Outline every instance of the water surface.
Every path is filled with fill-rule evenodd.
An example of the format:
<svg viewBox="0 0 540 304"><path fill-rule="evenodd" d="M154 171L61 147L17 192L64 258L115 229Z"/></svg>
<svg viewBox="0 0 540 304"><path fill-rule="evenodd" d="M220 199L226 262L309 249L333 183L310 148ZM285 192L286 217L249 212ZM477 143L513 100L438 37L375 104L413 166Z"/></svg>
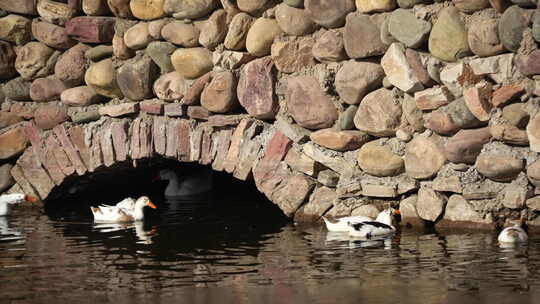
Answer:
<svg viewBox="0 0 540 304"><path fill-rule="evenodd" d="M166 202L160 204L160 212L150 214L144 224L130 225L97 225L92 222L91 214L86 208L55 214L32 209L17 209L10 218L0 218L0 303L81 303L113 301L117 303L149 302L158 303L540 303L540 237L532 235L528 245L515 248L500 248L496 242L496 234L488 232L422 232L403 229L393 239L376 242L359 242L335 233L329 233L321 226L298 227L274 215L275 211L264 203L248 202L240 204L204 203L197 204Z"/></svg>

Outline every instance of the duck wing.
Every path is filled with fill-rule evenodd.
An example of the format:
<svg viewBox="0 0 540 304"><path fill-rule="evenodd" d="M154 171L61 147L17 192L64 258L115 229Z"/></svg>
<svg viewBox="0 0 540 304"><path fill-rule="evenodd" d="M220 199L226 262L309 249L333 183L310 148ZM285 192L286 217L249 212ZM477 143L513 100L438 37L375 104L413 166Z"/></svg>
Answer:
<svg viewBox="0 0 540 304"><path fill-rule="evenodd" d="M322 217L325 223L328 230L331 231L337 232L341 231L346 232L349 230L349 224L355 224L368 221L373 221L373 219L366 216L349 216L338 218L331 218L324 216Z"/></svg>
<svg viewBox="0 0 540 304"><path fill-rule="evenodd" d="M365 222L373 221L373 219L367 216L349 216L347 217L341 218L338 220L343 220L348 222L352 224L355 224Z"/></svg>
<svg viewBox="0 0 540 304"><path fill-rule="evenodd" d="M133 221L133 218L130 213L123 209L115 206L109 206L103 205L96 208L92 207L91 209L94 216L94 222L126 222Z"/></svg>
<svg viewBox="0 0 540 304"><path fill-rule="evenodd" d="M376 236L387 235L392 233L395 231L395 227L380 222L374 221L368 221L355 224L351 224L352 232L350 229L351 234L362 237L370 238Z"/></svg>
<svg viewBox="0 0 540 304"><path fill-rule="evenodd" d="M124 209L131 210L129 209L134 209L135 207L136 200L132 198L129 197L125 199L116 204L116 208L117 207Z"/></svg>

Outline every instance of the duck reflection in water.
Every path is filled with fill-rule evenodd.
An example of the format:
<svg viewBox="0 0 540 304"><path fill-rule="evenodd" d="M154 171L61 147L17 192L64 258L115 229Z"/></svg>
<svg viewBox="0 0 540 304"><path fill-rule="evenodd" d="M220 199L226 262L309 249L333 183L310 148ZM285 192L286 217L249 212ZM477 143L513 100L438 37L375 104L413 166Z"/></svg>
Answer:
<svg viewBox="0 0 540 304"><path fill-rule="evenodd" d="M356 249L361 248L378 248L382 247L385 249L391 249L392 241L392 236L388 237L388 236L376 238L366 239L361 239L352 237L346 232L327 232L326 236L325 243L327 247L342 248Z"/></svg>
<svg viewBox="0 0 540 304"><path fill-rule="evenodd" d="M153 244L153 237L157 235L157 230L156 226L152 226L150 229L146 228L143 222L137 221L139 222L123 223L95 223L93 228L103 233L115 232L129 230L135 230L135 234L139 241L136 243L145 244Z"/></svg>
<svg viewBox="0 0 540 304"><path fill-rule="evenodd" d="M0 241L21 239L23 235L20 229L12 228L10 227L9 223L8 218L4 217L5 216L0 216Z"/></svg>
<svg viewBox="0 0 540 304"><path fill-rule="evenodd" d="M355 237L351 237L347 232L327 232L325 242L326 246L330 247L343 248L355 249L360 248L377 248L384 247L384 249L391 249L392 242L393 236L373 237L369 239L364 239Z"/></svg>

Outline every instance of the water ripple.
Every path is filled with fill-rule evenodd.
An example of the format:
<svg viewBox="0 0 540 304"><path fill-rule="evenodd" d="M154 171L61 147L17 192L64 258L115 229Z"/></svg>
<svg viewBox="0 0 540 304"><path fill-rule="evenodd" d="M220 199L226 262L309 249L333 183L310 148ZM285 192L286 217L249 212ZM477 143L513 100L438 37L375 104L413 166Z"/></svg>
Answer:
<svg viewBox="0 0 540 304"><path fill-rule="evenodd" d="M83 295L95 297L128 292L135 298L151 293L163 299L184 297L194 303L204 303L212 295L217 299L224 297L265 303L270 295L279 295L298 302L333 303L384 303L391 299L401 299L403 303L480 303L505 297L507 303L522 303L524 295L531 298L540 296L540 237L532 235L528 245L511 248L499 248L494 233L423 233L405 230L399 231L395 237L386 240L364 241L349 238L347 234L331 233L320 227L301 227L265 222L232 210L221 211L212 205L172 205L149 217L147 222L123 225L111 224L95 224L88 218L50 218L34 211L20 211L11 218L0 220L0 298L39 303L60 296L77 300ZM198 297L201 287L205 288L205 297Z"/></svg>

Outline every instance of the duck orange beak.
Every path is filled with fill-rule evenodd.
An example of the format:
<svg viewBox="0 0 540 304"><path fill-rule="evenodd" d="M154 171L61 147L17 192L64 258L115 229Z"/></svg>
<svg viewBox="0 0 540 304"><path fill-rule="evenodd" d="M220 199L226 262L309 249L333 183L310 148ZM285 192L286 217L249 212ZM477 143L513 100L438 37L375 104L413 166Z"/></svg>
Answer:
<svg viewBox="0 0 540 304"><path fill-rule="evenodd" d="M393 212L396 214L401 214L400 210L397 210L397 209Z"/></svg>
<svg viewBox="0 0 540 304"><path fill-rule="evenodd" d="M32 203L35 203L39 201L39 199L33 196L29 195L25 195L25 201Z"/></svg>
<svg viewBox="0 0 540 304"><path fill-rule="evenodd" d="M157 207L150 201L145 205L148 206L154 209L157 209Z"/></svg>

